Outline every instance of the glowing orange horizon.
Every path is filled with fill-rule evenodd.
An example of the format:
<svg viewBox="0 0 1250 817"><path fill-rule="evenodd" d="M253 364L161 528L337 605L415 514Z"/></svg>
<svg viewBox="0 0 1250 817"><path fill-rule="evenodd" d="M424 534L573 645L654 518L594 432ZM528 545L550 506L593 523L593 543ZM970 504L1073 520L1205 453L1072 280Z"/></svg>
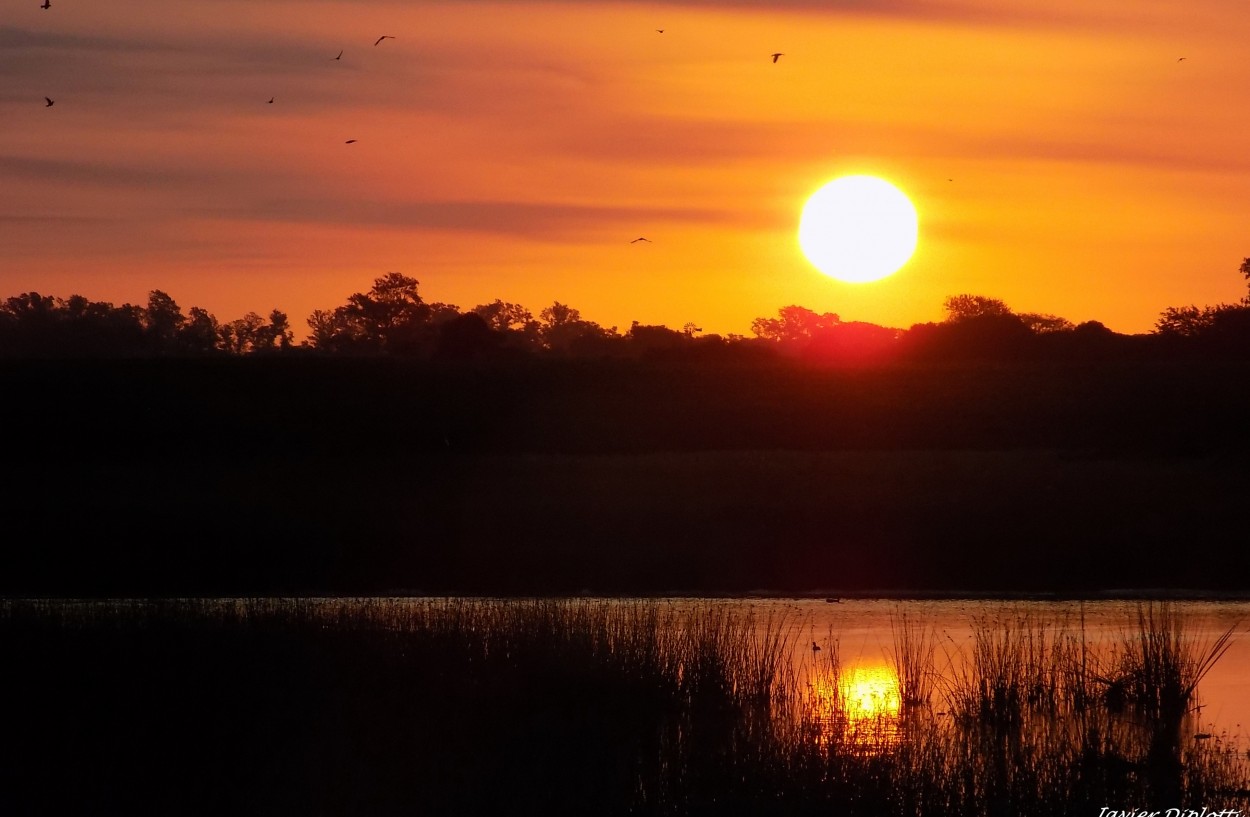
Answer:
<svg viewBox="0 0 1250 817"><path fill-rule="evenodd" d="M627 3L447 3L369 7L345 2L236 4L229 15L205 0L168 5L139 0L122 8L19 8L8 35L12 65L0 111L11 125L0 136L0 169L10 196L0 216L0 298L28 291L142 304L152 288L227 320L279 307L299 330L313 310L334 308L390 270L416 277L426 298L468 308L500 298L539 311L558 299L605 326L696 323L709 332L750 334L750 322L791 304L895 328L940 318L946 296L969 292L1002 299L1015 309L1102 322L1118 332L1148 331L1165 307L1242 298L1248 172L1238 140L1250 87L1241 81L1242 38L1210 8L1142 9L1123 0L1024 2L1006 9L984 0L910 16L869 2L843 13L799 1L718 9L678 2L665 7ZM793 240L804 200L823 180L858 172L887 178L909 194L926 223L914 256L900 272L867 288L838 283L811 269Z"/></svg>

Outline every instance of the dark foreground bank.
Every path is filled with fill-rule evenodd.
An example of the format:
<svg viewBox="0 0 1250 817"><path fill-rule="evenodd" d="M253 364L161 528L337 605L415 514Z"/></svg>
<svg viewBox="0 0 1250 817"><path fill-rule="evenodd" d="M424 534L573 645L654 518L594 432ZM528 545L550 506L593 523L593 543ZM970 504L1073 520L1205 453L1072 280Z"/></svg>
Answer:
<svg viewBox="0 0 1250 817"><path fill-rule="evenodd" d="M986 623L977 630L974 662L967 674L935 682L935 632L901 617L891 666L901 685L894 709L865 713L855 697L843 696L836 640L802 669L790 660L799 632L794 622L759 620L715 606L684 608L605 601L487 602L452 600L396 605L380 599L331 602L253 599L188 602L0 603L0 646L7 663L0 762L0 812L7 814L184 815L670 815L840 815L873 817L1095 814L1110 804L1162 810L1250 808L1250 768L1233 735L1198 737L1190 717L1191 691L1224 642L1194 643L1175 609L1149 606L1119 652L1091 654L1077 632L1026 616Z"/></svg>
<svg viewBox="0 0 1250 817"><path fill-rule="evenodd" d="M0 497L6 540L0 560L0 592L6 595L109 596L420 592L521 594L932 591L1097 592L1110 589L1244 590L1250 555L1244 546L1244 498L1250 495L1250 366L1236 363L922 367L834 370L778 364L699 367L575 361L507 366L439 366L386 360L243 360L4 363L6 443L0 455L10 486Z"/></svg>

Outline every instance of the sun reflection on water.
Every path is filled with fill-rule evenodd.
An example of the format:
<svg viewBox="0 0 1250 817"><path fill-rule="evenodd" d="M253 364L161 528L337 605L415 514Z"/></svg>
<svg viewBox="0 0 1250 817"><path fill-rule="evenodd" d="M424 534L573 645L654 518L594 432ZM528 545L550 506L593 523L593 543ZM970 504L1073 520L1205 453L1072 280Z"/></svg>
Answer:
<svg viewBox="0 0 1250 817"><path fill-rule="evenodd" d="M806 715L810 723L820 732L823 741L856 745L860 750L873 751L887 748L898 743L901 699L897 674L889 664L879 663L858 663L837 667L822 668L809 683L810 694Z"/></svg>
<svg viewBox="0 0 1250 817"><path fill-rule="evenodd" d="M842 677L841 682L844 715L848 721L857 722L871 719L894 718L898 716L901 704L898 677L892 668L884 664L865 664L849 668Z"/></svg>

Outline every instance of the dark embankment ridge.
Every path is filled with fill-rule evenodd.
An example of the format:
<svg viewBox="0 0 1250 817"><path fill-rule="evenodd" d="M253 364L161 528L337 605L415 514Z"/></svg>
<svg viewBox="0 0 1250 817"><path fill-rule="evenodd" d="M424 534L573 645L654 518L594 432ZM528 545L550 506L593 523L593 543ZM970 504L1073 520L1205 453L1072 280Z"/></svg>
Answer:
<svg viewBox="0 0 1250 817"><path fill-rule="evenodd" d="M772 362L699 365L572 361L481 365L300 358L266 359L1 363L5 440L0 462L9 478L0 503L5 543L0 561L0 592L6 595L177 595L425 592L479 594L810 592L816 591L1096 593L1112 589L1242 591L1250 562L1245 542L1250 363L1194 362L824 369Z"/></svg>

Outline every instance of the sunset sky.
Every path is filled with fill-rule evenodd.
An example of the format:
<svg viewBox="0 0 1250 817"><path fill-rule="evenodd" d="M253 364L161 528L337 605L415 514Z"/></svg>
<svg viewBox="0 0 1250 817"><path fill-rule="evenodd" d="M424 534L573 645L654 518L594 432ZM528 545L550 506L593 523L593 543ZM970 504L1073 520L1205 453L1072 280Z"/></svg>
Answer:
<svg viewBox="0 0 1250 817"><path fill-rule="evenodd" d="M1250 250L1250 11L1244 0L734 0L730 2L527 2L99 0L5 0L0 43L0 298L24 292L135 304L162 288L184 308L203 306L223 321L279 307L302 336L312 310L333 308L389 271L416 277L424 298L469 308L499 298L539 311L558 299L605 326L696 323L707 332L750 334L751 321L791 304L899 328L943 318L942 299L961 292L1000 298L1018 310L1103 322L1116 332L1147 332L1165 307L1236 301L1247 292L1237 269ZM823 183L850 172L879 175L906 191L919 211L919 248L903 270L877 283L848 284L829 279L806 262L795 239L802 202Z"/></svg>

